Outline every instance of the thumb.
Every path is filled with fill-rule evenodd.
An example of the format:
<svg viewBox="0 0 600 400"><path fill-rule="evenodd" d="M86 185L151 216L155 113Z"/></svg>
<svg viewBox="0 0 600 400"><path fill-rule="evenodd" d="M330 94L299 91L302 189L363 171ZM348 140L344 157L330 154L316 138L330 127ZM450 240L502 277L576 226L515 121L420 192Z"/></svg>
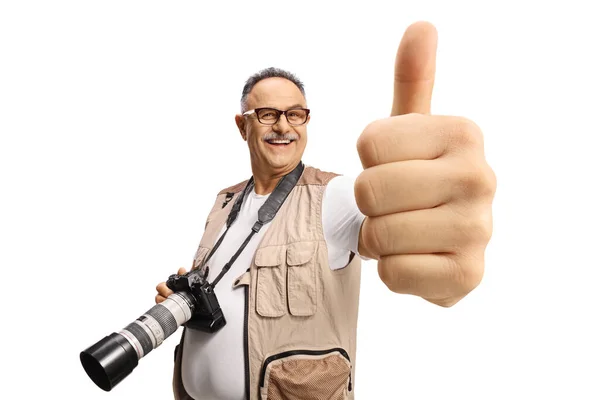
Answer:
<svg viewBox="0 0 600 400"><path fill-rule="evenodd" d="M394 95L391 116L411 113L430 114L431 101L434 83L436 64L437 38L437 30L430 22L415 22L406 29L397 51L395 63L394 84Z"/></svg>
<svg viewBox="0 0 600 400"><path fill-rule="evenodd" d="M185 275L187 271L186 270L186 269L182 267L180 268L179 269L177 274L180 275Z"/></svg>

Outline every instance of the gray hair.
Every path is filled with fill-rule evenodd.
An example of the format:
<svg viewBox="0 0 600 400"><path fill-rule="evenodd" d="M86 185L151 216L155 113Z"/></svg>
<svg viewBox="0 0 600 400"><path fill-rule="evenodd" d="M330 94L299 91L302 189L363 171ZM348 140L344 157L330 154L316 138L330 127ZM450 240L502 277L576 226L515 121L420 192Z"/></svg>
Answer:
<svg viewBox="0 0 600 400"><path fill-rule="evenodd" d="M254 74L248 78L242 90L241 105L241 111L243 112L247 111L247 99L249 94L255 85L260 81L267 78L277 77L287 79L296 85L301 92L303 96L306 96L303 83L292 73L275 67L269 67Z"/></svg>

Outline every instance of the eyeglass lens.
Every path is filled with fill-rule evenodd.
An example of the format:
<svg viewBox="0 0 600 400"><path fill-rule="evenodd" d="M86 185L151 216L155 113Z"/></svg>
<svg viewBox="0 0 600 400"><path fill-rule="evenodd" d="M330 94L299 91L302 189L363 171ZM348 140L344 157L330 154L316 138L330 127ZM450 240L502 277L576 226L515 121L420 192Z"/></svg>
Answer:
<svg viewBox="0 0 600 400"><path fill-rule="evenodd" d="M260 122L268 124L273 124L277 122L282 112L278 110L274 109L262 109L257 112L258 118ZM307 111L300 109L292 109L285 112L287 119L290 124L297 125L302 124L306 121L307 117Z"/></svg>

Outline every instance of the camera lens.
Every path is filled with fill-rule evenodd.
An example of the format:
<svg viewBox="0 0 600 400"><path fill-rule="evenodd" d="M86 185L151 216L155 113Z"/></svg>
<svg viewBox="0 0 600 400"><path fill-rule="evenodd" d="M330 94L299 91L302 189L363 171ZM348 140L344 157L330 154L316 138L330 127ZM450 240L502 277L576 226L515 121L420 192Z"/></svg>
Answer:
<svg viewBox="0 0 600 400"><path fill-rule="evenodd" d="M137 354L129 342L117 333L113 333L79 354L80 360L86 372L95 384L105 391L109 391L132 371L137 366L138 362Z"/></svg>
<svg viewBox="0 0 600 400"><path fill-rule="evenodd" d="M80 360L85 371L95 384L105 391L109 391L129 374L137 365L139 360L161 344L167 338L191 318L195 305L194 298L188 292L176 292L161 303L154 306L136 320L117 333L113 333L80 353Z"/></svg>

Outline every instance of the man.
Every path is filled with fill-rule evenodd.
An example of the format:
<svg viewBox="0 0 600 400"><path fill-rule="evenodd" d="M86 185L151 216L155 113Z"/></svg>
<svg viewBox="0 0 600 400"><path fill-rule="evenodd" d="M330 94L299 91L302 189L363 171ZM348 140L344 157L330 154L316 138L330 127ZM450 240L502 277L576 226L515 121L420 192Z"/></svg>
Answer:
<svg viewBox="0 0 600 400"><path fill-rule="evenodd" d="M452 306L477 286L483 275L484 251L491 236L491 205L496 186L495 176L485 160L481 133L475 124L463 118L429 115L435 70L437 31L429 23L415 23L408 28L397 51L392 117L369 124L356 144L364 169L356 181L306 166L277 214L254 235L214 289L228 323L214 334L186 328L177 352L174 381L176 399L303 399L308 398L349 399L354 397L355 346L361 258L377 259L380 278L394 292L416 295L443 307ZM221 191L207 219L206 229L192 267L202 267L216 242L227 230L222 242L209 260L208 280L212 282L244 241L257 221L258 211L283 177L295 173L307 143L307 126L310 116L301 82L285 71L270 68L250 77L242 93L242 113L235 118L240 134L250 149L253 187L248 191L246 181ZM226 222L234 203L243 200L236 220L228 230ZM159 303L172 293L163 282L157 286Z"/></svg>

